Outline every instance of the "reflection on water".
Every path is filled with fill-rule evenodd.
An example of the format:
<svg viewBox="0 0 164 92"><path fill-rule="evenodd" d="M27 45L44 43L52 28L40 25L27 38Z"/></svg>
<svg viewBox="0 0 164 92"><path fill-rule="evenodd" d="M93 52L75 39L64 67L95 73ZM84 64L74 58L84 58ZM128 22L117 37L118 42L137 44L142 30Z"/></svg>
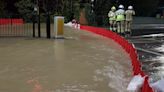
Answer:
<svg viewBox="0 0 164 92"><path fill-rule="evenodd" d="M72 32L70 28L66 28L66 39L61 39L57 40L51 39L52 40L42 39L29 39L31 40L20 38L22 39L0 39L0 92L126 92L126 88L130 80L132 71L131 70L131 66L129 56L122 50L120 46L116 44L112 41L108 39L86 32L74 30Z"/></svg>
<svg viewBox="0 0 164 92"><path fill-rule="evenodd" d="M134 43L137 48L141 48L145 50L145 51L138 50L139 58L142 64L142 68L145 72L145 73L149 75L150 79L150 82L153 83L164 78L164 50L163 46L164 42L163 38L164 40L163 34L162 36L154 35L149 35L145 37L138 37L134 39L131 39L133 43Z"/></svg>

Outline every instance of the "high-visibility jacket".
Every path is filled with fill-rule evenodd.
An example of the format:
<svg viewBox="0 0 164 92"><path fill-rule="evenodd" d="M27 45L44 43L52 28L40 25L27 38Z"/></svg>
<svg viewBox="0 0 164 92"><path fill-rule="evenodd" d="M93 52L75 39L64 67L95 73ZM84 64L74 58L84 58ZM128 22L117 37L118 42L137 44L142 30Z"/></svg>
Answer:
<svg viewBox="0 0 164 92"><path fill-rule="evenodd" d="M120 9L116 11L116 21L124 21L125 19L125 11L122 9Z"/></svg>
<svg viewBox="0 0 164 92"><path fill-rule="evenodd" d="M110 21L111 20L116 20L116 15L114 11L109 11L108 16Z"/></svg>
<svg viewBox="0 0 164 92"><path fill-rule="evenodd" d="M135 11L133 10L126 10L125 13L126 17L126 21L132 21L133 19L133 15L135 15Z"/></svg>

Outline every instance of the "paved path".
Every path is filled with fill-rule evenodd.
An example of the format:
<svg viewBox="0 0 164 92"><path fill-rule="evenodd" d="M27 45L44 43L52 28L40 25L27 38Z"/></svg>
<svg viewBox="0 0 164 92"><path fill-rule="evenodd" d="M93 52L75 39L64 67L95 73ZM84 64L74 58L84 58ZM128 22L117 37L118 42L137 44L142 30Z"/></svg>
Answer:
<svg viewBox="0 0 164 92"><path fill-rule="evenodd" d="M65 30L65 39L61 39L57 40L53 39L44 39L22 38L1 38L0 41L0 92L126 92L126 88L129 82L132 75L130 60L128 56L120 46L111 40L88 32L76 30L66 27Z"/></svg>

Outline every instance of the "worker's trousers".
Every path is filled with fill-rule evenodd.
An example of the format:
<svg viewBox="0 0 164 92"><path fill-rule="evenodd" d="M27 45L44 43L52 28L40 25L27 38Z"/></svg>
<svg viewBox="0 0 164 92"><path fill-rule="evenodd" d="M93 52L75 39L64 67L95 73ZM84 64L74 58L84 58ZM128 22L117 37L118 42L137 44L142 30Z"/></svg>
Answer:
<svg viewBox="0 0 164 92"><path fill-rule="evenodd" d="M115 32L116 30L116 21L114 20L109 20L110 26L110 30Z"/></svg>
<svg viewBox="0 0 164 92"><path fill-rule="evenodd" d="M125 23L124 20L122 21L117 21L117 33L122 34L126 33L125 32L125 26L124 28Z"/></svg>
<svg viewBox="0 0 164 92"><path fill-rule="evenodd" d="M131 27L132 21L125 21L125 32L127 33L131 33Z"/></svg>

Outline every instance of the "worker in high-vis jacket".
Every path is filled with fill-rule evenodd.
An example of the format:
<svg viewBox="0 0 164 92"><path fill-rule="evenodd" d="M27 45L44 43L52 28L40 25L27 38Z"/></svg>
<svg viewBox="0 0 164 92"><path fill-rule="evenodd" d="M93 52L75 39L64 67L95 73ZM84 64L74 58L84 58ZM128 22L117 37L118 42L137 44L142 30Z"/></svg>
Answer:
<svg viewBox="0 0 164 92"><path fill-rule="evenodd" d="M117 8L120 8L116 11L116 15L117 29L117 33L121 34L119 35L124 35L125 30L124 32L124 27L125 21L124 23L125 19L125 13L124 6L123 5L119 5L119 7Z"/></svg>
<svg viewBox="0 0 164 92"><path fill-rule="evenodd" d="M109 20L110 30L112 31L116 31L116 13L115 15L116 7L114 5L109 12L108 14Z"/></svg>
<svg viewBox="0 0 164 92"><path fill-rule="evenodd" d="M128 10L125 11L125 17L126 15L125 20L125 27L126 35L129 36L131 35L131 26L133 18L133 15L135 15L135 11L133 10L133 6L128 6Z"/></svg>

